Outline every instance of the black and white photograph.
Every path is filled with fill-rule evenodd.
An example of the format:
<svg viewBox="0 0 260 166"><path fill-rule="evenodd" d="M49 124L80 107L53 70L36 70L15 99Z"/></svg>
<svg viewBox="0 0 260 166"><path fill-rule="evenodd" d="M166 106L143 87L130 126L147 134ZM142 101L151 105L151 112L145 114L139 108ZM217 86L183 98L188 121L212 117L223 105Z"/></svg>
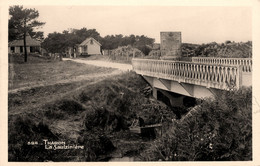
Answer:
<svg viewBox="0 0 260 166"><path fill-rule="evenodd" d="M78 163L87 162L101 163L114 162L155 162L159 163L172 162L176 164L180 162L228 162L227 165L234 161L250 164L257 160L254 149L259 146L253 138L253 131L260 108L260 100L256 95L255 81L257 72L255 49L256 32L254 27L255 13L254 4L260 5L260 1L245 1L240 5L234 2L222 5L214 1L216 5L205 4L181 5L156 2L130 5L123 3L79 3L49 4L14 2L1 7L7 16L1 25L1 50L1 81L1 100L6 106L1 105L1 111L6 120L1 125L6 127L4 143L7 148L5 152L7 164L23 162L74 162Z"/></svg>

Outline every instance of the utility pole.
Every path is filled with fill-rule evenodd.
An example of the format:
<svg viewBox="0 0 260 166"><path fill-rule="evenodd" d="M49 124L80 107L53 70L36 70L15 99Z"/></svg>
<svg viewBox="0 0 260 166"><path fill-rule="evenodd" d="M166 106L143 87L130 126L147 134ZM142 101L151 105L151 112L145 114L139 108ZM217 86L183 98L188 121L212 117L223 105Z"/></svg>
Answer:
<svg viewBox="0 0 260 166"><path fill-rule="evenodd" d="M24 41L24 62L27 62L27 55L26 42L26 34L27 36L26 31L27 33L26 28L26 18L25 16L24 23L24 33L23 37Z"/></svg>

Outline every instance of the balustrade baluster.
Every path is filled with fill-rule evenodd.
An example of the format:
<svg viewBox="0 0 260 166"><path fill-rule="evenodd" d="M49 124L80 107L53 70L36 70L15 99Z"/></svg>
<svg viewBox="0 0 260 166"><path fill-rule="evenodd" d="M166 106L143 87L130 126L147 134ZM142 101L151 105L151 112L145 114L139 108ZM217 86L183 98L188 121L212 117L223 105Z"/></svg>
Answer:
<svg viewBox="0 0 260 166"><path fill-rule="evenodd" d="M210 66L209 65L205 65L205 81L209 81L209 68Z"/></svg>
<svg viewBox="0 0 260 166"><path fill-rule="evenodd" d="M203 81L207 80L206 79L206 67L207 66L203 65L202 78Z"/></svg>
<svg viewBox="0 0 260 166"><path fill-rule="evenodd" d="M183 64L184 68L183 75L183 77L186 77L187 69L187 65L185 64Z"/></svg>
<svg viewBox="0 0 260 166"><path fill-rule="evenodd" d="M224 83L224 77L223 73L224 67L222 66L221 65L219 73L220 77L220 82L223 83Z"/></svg>
<svg viewBox="0 0 260 166"><path fill-rule="evenodd" d="M202 65L201 72L201 80L203 80L204 81L205 69L204 67L206 66Z"/></svg>
<svg viewBox="0 0 260 166"><path fill-rule="evenodd" d="M169 63L165 62L165 75L167 78L168 68L168 64Z"/></svg>
<svg viewBox="0 0 260 166"><path fill-rule="evenodd" d="M212 73L213 75L212 70L213 70L211 65L210 67L209 65L209 80L212 81L213 81L213 78Z"/></svg>
<svg viewBox="0 0 260 166"><path fill-rule="evenodd" d="M154 60L152 63L153 65L152 72L156 72L156 64Z"/></svg>
<svg viewBox="0 0 260 166"><path fill-rule="evenodd" d="M197 80L198 78L198 65L196 64L194 64L194 69L195 67L194 74L194 79Z"/></svg>
<svg viewBox="0 0 260 166"><path fill-rule="evenodd" d="M171 76L174 75L174 63L171 63L171 73L170 74Z"/></svg>
<svg viewBox="0 0 260 166"><path fill-rule="evenodd" d="M227 73L226 71L227 75L227 80L226 80L229 86L230 84L230 69L231 68L227 67Z"/></svg>
<svg viewBox="0 0 260 166"><path fill-rule="evenodd" d="M185 64L186 68L186 72L185 77L189 78L189 64Z"/></svg>
<svg viewBox="0 0 260 166"><path fill-rule="evenodd" d="M192 80L193 76L193 72L191 71L194 71L193 65L191 63L190 65L189 74L189 78L191 78Z"/></svg>
<svg viewBox="0 0 260 166"><path fill-rule="evenodd" d="M215 81L216 75L215 77L216 66L212 66L212 81L215 82Z"/></svg>
<svg viewBox="0 0 260 166"><path fill-rule="evenodd" d="M210 66L207 65L206 68L206 81L210 81Z"/></svg>
<svg viewBox="0 0 260 166"><path fill-rule="evenodd" d="M182 64L178 63L179 70L178 71L178 75L180 78L181 74L181 69L182 71L181 65Z"/></svg>
<svg viewBox="0 0 260 166"><path fill-rule="evenodd" d="M194 69L192 64L190 64L189 74L189 78L193 78L193 73Z"/></svg>
<svg viewBox="0 0 260 166"><path fill-rule="evenodd" d="M201 80L201 65L202 67L201 63L198 67L198 79Z"/></svg>
<svg viewBox="0 0 260 166"><path fill-rule="evenodd" d="M216 66L216 70L215 73L216 71L215 75L216 73L215 77L215 81L218 82L219 78L219 74L218 76L219 70L219 66Z"/></svg>
<svg viewBox="0 0 260 166"><path fill-rule="evenodd" d="M165 62L165 76L167 76L168 70L168 64L169 63Z"/></svg>
<svg viewBox="0 0 260 166"><path fill-rule="evenodd" d="M184 74L185 70L185 67L183 63L181 63L182 68L181 72L181 76L184 77L185 73Z"/></svg>

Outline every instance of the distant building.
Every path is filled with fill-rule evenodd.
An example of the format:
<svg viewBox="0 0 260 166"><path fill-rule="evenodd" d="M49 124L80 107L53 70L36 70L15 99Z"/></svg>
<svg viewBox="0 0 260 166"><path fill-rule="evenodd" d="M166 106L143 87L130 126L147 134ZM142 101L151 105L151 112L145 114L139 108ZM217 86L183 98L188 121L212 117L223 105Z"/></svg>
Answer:
<svg viewBox="0 0 260 166"><path fill-rule="evenodd" d="M72 58L72 57L76 58L79 54L79 44L75 44L77 45L74 45L74 47L67 47L65 50L66 57Z"/></svg>
<svg viewBox="0 0 260 166"><path fill-rule="evenodd" d="M73 57L73 47L67 47L65 50L66 57L70 57L69 58Z"/></svg>
<svg viewBox="0 0 260 166"><path fill-rule="evenodd" d="M26 45L27 53L34 53L36 52L40 53L41 51L41 42L37 40L30 38L32 37L28 34L27 33L26 40ZM8 46L8 53L24 53L24 40L22 39L20 40L15 40L9 43Z"/></svg>
<svg viewBox="0 0 260 166"><path fill-rule="evenodd" d="M78 48L79 55L80 54L96 55L100 55L101 53L101 44L93 38L91 37L89 38L88 38L81 43Z"/></svg>

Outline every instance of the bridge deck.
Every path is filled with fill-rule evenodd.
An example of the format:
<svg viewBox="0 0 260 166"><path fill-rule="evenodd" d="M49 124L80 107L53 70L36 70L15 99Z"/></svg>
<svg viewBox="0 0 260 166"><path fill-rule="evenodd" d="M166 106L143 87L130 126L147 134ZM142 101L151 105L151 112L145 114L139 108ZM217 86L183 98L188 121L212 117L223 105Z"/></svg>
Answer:
<svg viewBox="0 0 260 166"><path fill-rule="evenodd" d="M249 85L243 85L242 77L243 67L242 65L227 64L223 64L213 63L209 64L197 62L170 61L164 60L139 59L132 59L133 70L137 73L146 76L147 76L169 80L191 84L197 85L204 86L208 88L213 88L225 90L229 89L230 87L239 88L242 86L251 86ZM251 71L251 66L250 69Z"/></svg>

